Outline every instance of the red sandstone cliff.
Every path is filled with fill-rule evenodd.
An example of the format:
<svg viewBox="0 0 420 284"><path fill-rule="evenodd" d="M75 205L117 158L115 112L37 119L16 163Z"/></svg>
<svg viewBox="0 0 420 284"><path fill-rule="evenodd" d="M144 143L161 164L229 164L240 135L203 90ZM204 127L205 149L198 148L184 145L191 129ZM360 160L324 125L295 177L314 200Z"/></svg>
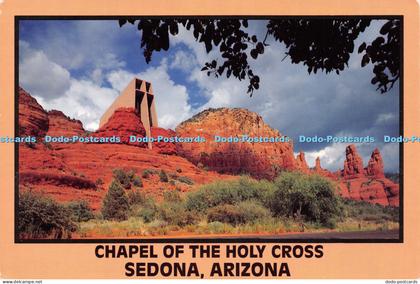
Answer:
<svg viewBox="0 0 420 284"><path fill-rule="evenodd" d="M337 175L336 173L333 173L327 170L322 168L321 163L321 161L319 157L317 157L315 161L315 166L312 170L313 173L326 177L334 179L336 179Z"/></svg>
<svg viewBox="0 0 420 284"><path fill-rule="evenodd" d="M352 144L347 147L345 152L346 158L344 164L344 168L342 174L345 178L348 178L364 176L363 160L362 159L359 155L356 149L356 146Z"/></svg>
<svg viewBox="0 0 420 284"><path fill-rule="evenodd" d="M251 137L280 137L281 135L278 130L273 129L263 122L262 117L257 114L244 109L238 109L221 108L217 109L208 109L196 115L190 119L180 124L176 129L177 135L181 137L191 137L200 136L205 138L207 142L201 143L178 143L177 148L178 154L186 158L197 165L201 165L215 171L223 173L238 174L247 173L257 178L266 178L271 179L281 170L287 169L292 170L297 168L293 152L293 146L291 142L277 143L218 143L214 141L214 136L232 137L240 137L245 134Z"/></svg>
<svg viewBox="0 0 420 284"><path fill-rule="evenodd" d="M372 153L371 157L365 170L366 174L366 175L375 177L379 178L384 177L384 166L382 158L379 149L376 148Z"/></svg>
<svg viewBox="0 0 420 284"><path fill-rule="evenodd" d="M157 153L171 155L175 155L177 152L175 143L160 141L162 142L154 142L152 145L152 149L154 149ZM163 128L157 127L151 127L151 136L156 139L160 136L170 138L168 137L172 137L176 136L176 134L173 130L169 129L168 130Z"/></svg>
<svg viewBox="0 0 420 284"><path fill-rule="evenodd" d="M23 88L19 88L19 135L22 136L26 135L31 136L41 137L45 135L48 130L49 124L49 120L47 112L38 103L35 98L29 95Z"/></svg>
<svg viewBox="0 0 420 284"><path fill-rule="evenodd" d="M296 158L296 166L298 170L305 173L309 173L309 168L306 161L304 152L300 151Z"/></svg>
<svg viewBox="0 0 420 284"><path fill-rule="evenodd" d="M221 179L230 179L234 177L200 169L185 159L174 155L169 156L166 154L174 154L175 146L171 143L163 145L157 144L152 150L123 143L119 144L67 143L53 143L43 144L39 138L37 144L31 145L23 143L19 144L19 190L28 190L39 191L59 201L64 202L76 200L87 200L95 211L100 208L102 200L113 177L113 170L117 168L132 170L141 177L144 170L166 171L169 176L182 176L187 177L193 181L193 185L187 184L174 179L172 183L161 182L157 173L146 178L142 178L143 187L142 191L162 199L163 189L189 191L202 184ZM41 138L49 131L49 135L75 135L84 133L83 127L77 120L73 120L58 111L51 111L47 113L28 93L21 89L19 96L19 130L22 135L35 135ZM145 131L137 114L129 109L119 109L105 125L91 136L121 136L126 138L130 135L145 136ZM154 135L173 136L174 132L160 128L152 129Z"/></svg>
<svg viewBox="0 0 420 284"><path fill-rule="evenodd" d="M143 142L130 142L130 136L144 137L146 136L146 132L141 121L139 116L133 108L119 108L114 112L106 123L92 135L94 136L103 137L108 137L117 136L121 138L121 143L128 144L141 147L147 147L147 143Z"/></svg>
<svg viewBox="0 0 420 284"><path fill-rule="evenodd" d="M83 126L80 120L72 119L66 116L63 112L55 110L48 111L49 124L49 128L47 134L47 135L52 136L66 136L81 135L85 133Z"/></svg>
<svg viewBox="0 0 420 284"><path fill-rule="evenodd" d="M367 167L363 169L363 162L354 145L347 146L343 170L333 173L321 168L321 159L317 158L315 168L309 170L303 151L294 159L292 142L266 143L213 143L214 135L226 136L234 136L240 133L252 136L265 136L274 137L281 136L279 132L266 125L260 116L243 109L213 109L205 111L178 126L175 131L152 127L152 136L200 136L206 138L207 143L153 143L153 150L147 149L145 143L136 148L126 141L130 135L144 137L145 131L139 117L132 109L123 108L116 111L107 123L92 136L122 136L123 144L97 144L75 143L69 144L53 143L46 145L39 143L35 146L19 144L19 184L22 189L29 188L42 191L61 201L87 199L95 209L99 207L107 186L111 182L113 169L118 168L133 169L139 176L144 169L163 169L169 173L179 174L179 170L198 185L223 178L235 178L221 173L243 174L247 173L259 178L273 178L279 170L294 170L322 175L338 183L343 197L386 205L399 206L399 185L384 177L382 157L378 149L374 149ZM33 135L40 137L46 135L79 135L84 133L83 125L79 121L68 118L60 111L51 111L47 113L28 93L19 89L19 131L21 135ZM184 190L191 190L191 186L178 183L176 185L160 182L157 176L143 181L145 191L157 195L162 193L162 188L180 188ZM104 185L99 187L96 183L98 179L104 180ZM210 171L199 169L206 166Z"/></svg>

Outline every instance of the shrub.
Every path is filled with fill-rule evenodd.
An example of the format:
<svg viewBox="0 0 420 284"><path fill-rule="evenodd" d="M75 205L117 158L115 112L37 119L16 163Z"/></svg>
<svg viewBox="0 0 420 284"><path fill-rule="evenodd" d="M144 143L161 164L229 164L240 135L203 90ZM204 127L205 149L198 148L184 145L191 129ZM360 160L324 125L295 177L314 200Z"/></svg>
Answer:
<svg viewBox="0 0 420 284"><path fill-rule="evenodd" d="M119 182L124 189L130 189L131 187L131 182L133 177L131 172L126 173L124 170L120 169L114 169L113 172L114 179Z"/></svg>
<svg viewBox="0 0 420 284"><path fill-rule="evenodd" d="M147 169L143 170L142 174L142 178L149 178L150 176L151 175L156 173L157 172L153 169Z"/></svg>
<svg viewBox="0 0 420 284"><path fill-rule="evenodd" d="M85 222L95 218L92 210L90 206L87 201L83 200L79 201L70 202L67 207L71 210L72 216L72 220L76 222Z"/></svg>
<svg viewBox="0 0 420 284"><path fill-rule="evenodd" d="M46 238L50 237L56 239L71 238L71 233L75 231L77 227L71 218L71 213L69 209L48 197L30 192L19 193L18 218L17 230L20 238Z"/></svg>
<svg viewBox="0 0 420 284"><path fill-rule="evenodd" d="M275 188L273 184L267 181L257 181L247 176L243 176L239 180L227 181L217 181L217 182L201 186L199 190L188 194L186 201L186 205L187 209L201 212L205 212L209 208L224 204L234 204L248 200L256 200L265 205L269 203L272 198Z"/></svg>
<svg viewBox="0 0 420 284"><path fill-rule="evenodd" d="M159 211L153 199L148 199L145 203L141 208L139 212L138 216L142 218L145 223L149 223L156 219L158 216Z"/></svg>
<svg viewBox="0 0 420 284"><path fill-rule="evenodd" d="M161 182L168 182L169 180L167 173L163 170L162 169L159 173L159 177Z"/></svg>
<svg viewBox="0 0 420 284"><path fill-rule="evenodd" d="M212 222L207 224L207 227L211 234L212 233L224 233L225 231L225 225L223 223L216 221L217 222Z"/></svg>
<svg viewBox="0 0 420 284"><path fill-rule="evenodd" d="M130 212L131 210L130 216L141 217L146 224L152 221L156 218L158 213L158 209L155 202L153 198L148 197L143 193L138 190L134 191L128 192L128 196L130 207Z"/></svg>
<svg viewBox="0 0 420 284"><path fill-rule="evenodd" d="M192 212L187 210L186 209L183 203L167 202L163 202L159 208L159 217L170 225L174 225L182 227L188 225L194 224L199 220L198 216Z"/></svg>
<svg viewBox="0 0 420 284"><path fill-rule="evenodd" d="M143 184L140 178L136 175L133 177L133 185L137 187L143 187Z"/></svg>
<svg viewBox="0 0 420 284"><path fill-rule="evenodd" d="M177 173L169 173L168 176L170 179L174 179L175 180L179 178L177 177L179 177Z"/></svg>
<svg viewBox="0 0 420 284"><path fill-rule="evenodd" d="M279 216L298 217L302 217L307 221L318 222L324 225L329 225L333 223L331 219L340 215L341 201L339 197L335 192L334 188L330 181L318 175L307 175L299 173L284 172L274 181L277 188L274 194L271 204L271 208L274 213Z"/></svg>
<svg viewBox="0 0 420 284"><path fill-rule="evenodd" d="M98 178L95 182L95 184L99 187L101 187L104 183L104 181L100 178Z"/></svg>
<svg viewBox="0 0 420 284"><path fill-rule="evenodd" d="M236 225L244 222L242 222L241 214L236 206L229 204L222 204L209 209L208 211L207 218L208 222L215 222L228 223L234 225Z"/></svg>
<svg viewBox="0 0 420 284"><path fill-rule="evenodd" d="M141 204L143 204L146 199L145 195L138 190L133 190L129 192L127 196L128 197L128 201L130 205Z"/></svg>
<svg viewBox="0 0 420 284"><path fill-rule="evenodd" d="M208 210L207 218L208 222L218 222L227 223L233 225L243 224L248 223L254 223L260 220L263 220L271 217L270 211L266 208L254 201L245 201L239 203L235 205L227 204L220 205L212 208Z"/></svg>
<svg viewBox="0 0 420 284"><path fill-rule="evenodd" d="M177 180L181 182L189 185L193 185L194 183L194 182L191 178L184 176L179 176Z"/></svg>
<svg viewBox="0 0 420 284"><path fill-rule="evenodd" d="M367 221L376 221L380 222L385 221L399 222L399 208L390 206L384 206L377 204L373 204L363 201L358 201L347 199L343 200L343 211L346 217L356 218Z"/></svg>
<svg viewBox="0 0 420 284"><path fill-rule="evenodd" d="M178 191L174 191L173 190L169 191L165 191L163 195L164 201L169 202L181 202L182 200L180 195Z"/></svg>
<svg viewBox="0 0 420 284"><path fill-rule="evenodd" d="M101 211L104 219L111 220L116 220L120 221L128 219L128 214L130 207L128 198L124 190L118 181L113 180L106 195L105 196L103 202L102 210Z"/></svg>

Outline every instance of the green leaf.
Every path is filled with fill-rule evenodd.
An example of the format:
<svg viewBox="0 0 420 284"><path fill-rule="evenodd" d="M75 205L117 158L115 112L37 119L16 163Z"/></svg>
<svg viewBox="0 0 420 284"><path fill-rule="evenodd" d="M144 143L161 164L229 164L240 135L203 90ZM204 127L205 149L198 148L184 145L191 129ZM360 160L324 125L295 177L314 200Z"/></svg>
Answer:
<svg viewBox="0 0 420 284"><path fill-rule="evenodd" d="M119 26L122 27L125 23L126 25L127 20L123 19L120 19L119 22Z"/></svg>
<svg viewBox="0 0 420 284"><path fill-rule="evenodd" d="M250 53L250 54L253 59L257 59L258 55L258 53L256 49L252 49Z"/></svg>
<svg viewBox="0 0 420 284"><path fill-rule="evenodd" d="M365 51L366 45L366 43L364 42L359 46L358 51L358 53L361 53L364 49Z"/></svg>
<svg viewBox="0 0 420 284"><path fill-rule="evenodd" d="M361 64L362 67L366 66L370 61L370 58L368 54L365 54L362 59Z"/></svg>
<svg viewBox="0 0 420 284"><path fill-rule="evenodd" d="M389 33L390 29L391 28L393 24L392 20L390 20L381 27L380 32L383 36L384 35L388 33Z"/></svg>

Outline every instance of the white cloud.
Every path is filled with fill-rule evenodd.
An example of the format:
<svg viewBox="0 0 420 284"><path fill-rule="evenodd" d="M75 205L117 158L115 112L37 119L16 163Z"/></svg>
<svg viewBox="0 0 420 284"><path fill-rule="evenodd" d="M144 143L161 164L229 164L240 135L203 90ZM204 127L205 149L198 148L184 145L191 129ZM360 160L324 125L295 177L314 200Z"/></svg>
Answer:
<svg viewBox="0 0 420 284"><path fill-rule="evenodd" d="M194 54L191 53L183 50L178 50L173 57L168 68L180 70L186 73L189 72L195 68L198 64Z"/></svg>
<svg viewBox="0 0 420 284"><path fill-rule="evenodd" d="M22 58L20 65L20 84L39 100L42 106L47 110L56 109L63 111L69 117L81 120L88 131L97 129L100 117L118 95L121 90L136 76L147 81L153 82L153 86L157 108L159 125L165 128L174 128L181 122L192 116L191 107L188 102L188 93L186 87L175 83L168 74L168 65L166 60L162 60L161 64L156 67L150 67L143 72L136 74L120 69L123 64L114 63L115 69L105 73L103 69L111 66L102 66L94 69L88 78L80 79L71 78L69 71L48 58L44 52L32 49L27 42L21 42ZM112 87L101 86L105 77ZM115 57L106 55L111 63ZM43 78L49 78L40 81L40 73Z"/></svg>
<svg viewBox="0 0 420 284"><path fill-rule="evenodd" d="M49 60L44 52L32 49L26 41L20 41L19 44L20 53L19 72L19 83L25 88L30 89L33 95L42 96L47 100L58 97L70 88L70 73L61 66Z"/></svg>
<svg viewBox="0 0 420 284"><path fill-rule="evenodd" d="M42 97L36 96L39 103L47 110L56 109L63 111L69 117L81 120L85 129L93 131L97 129L99 125L99 119L106 109L118 95L118 93L115 89L101 87L87 80L79 80L71 79L71 88L62 95L52 100L46 100Z"/></svg>
<svg viewBox="0 0 420 284"><path fill-rule="evenodd" d="M125 70L119 69L120 70L116 70L109 73L106 78L113 88L121 92L136 75L133 73L129 72Z"/></svg>
<svg viewBox="0 0 420 284"><path fill-rule="evenodd" d="M84 21L73 21L66 23L66 30L63 30L63 24L48 24L45 30L39 33L40 41L37 41L37 48L41 49L51 60L69 70L90 69L100 68L109 70L125 66L126 62L117 56L116 53L121 48L121 38L126 35L128 29L119 28L117 21L82 20Z"/></svg>
<svg viewBox="0 0 420 284"><path fill-rule="evenodd" d="M100 85L102 84L104 75L102 70L103 69L97 68L91 72L90 77L96 84Z"/></svg>
<svg viewBox="0 0 420 284"><path fill-rule="evenodd" d="M317 151L313 151L305 152L305 157L309 167L314 167L316 158L319 157L321 162L321 167L328 170L335 171L343 168L345 157L345 149L347 145L342 143L334 143L322 149Z"/></svg>
<svg viewBox="0 0 420 284"><path fill-rule="evenodd" d="M188 102L188 94L187 89L185 86L177 84L171 79L168 73L168 66L166 60L163 60L158 67L149 67L146 71L136 74L123 70L114 71L109 73L107 77L108 80L115 90L122 90L134 76L153 83L153 90L155 97L155 101L158 117L158 122L160 127L169 128L174 128L181 122L191 117L192 114L191 107Z"/></svg>
<svg viewBox="0 0 420 284"><path fill-rule="evenodd" d="M20 52L21 56L19 64L20 85L25 89L31 93L46 110L57 109L62 111L69 117L81 120L87 130L95 130L98 126L99 118L116 97L119 93L111 88L102 87L98 81L102 75L100 68L93 72L92 77L98 79L91 81L86 79L78 80L70 76L70 72L61 66L49 59L43 51L32 49L27 42L20 41Z"/></svg>
<svg viewBox="0 0 420 284"><path fill-rule="evenodd" d="M385 172L397 172L400 170L393 165L399 165L399 144L393 143L387 143L380 149L382 158L383 158L384 164L384 168Z"/></svg>
<svg viewBox="0 0 420 284"><path fill-rule="evenodd" d="M379 114L376 120L376 124L381 124L396 120L397 122L397 118L395 114L393 113L383 113Z"/></svg>

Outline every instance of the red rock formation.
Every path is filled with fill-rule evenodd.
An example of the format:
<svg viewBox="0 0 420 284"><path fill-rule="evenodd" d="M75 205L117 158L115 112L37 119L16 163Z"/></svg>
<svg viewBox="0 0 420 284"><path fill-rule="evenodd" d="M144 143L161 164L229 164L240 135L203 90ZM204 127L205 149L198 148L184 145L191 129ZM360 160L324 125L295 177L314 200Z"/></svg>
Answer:
<svg viewBox="0 0 420 284"><path fill-rule="evenodd" d="M384 177L384 167L382 158L379 149L376 148L372 153L371 157L365 170L366 170L366 174L369 176L373 176L379 178Z"/></svg>
<svg viewBox="0 0 420 284"><path fill-rule="evenodd" d="M20 143L19 148L19 172L22 176L19 180L20 191L29 189L42 192L61 202L66 202L76 200L87 200L94 210L98 210L101 206L103 198L113 178L113 170L117 168L132 170L141 178L143 185L141 191L161 199L165 190L173 190L177 188L183 191L190 191L203 184L222 179L231 179L236 177L219 174L215 172L202 170L198 168L184 158L174 155L165 155L159 154L152 150L124 144L100 144L78 143L66 143L52 149L48 149L39 145L35 148L29 148ZM175 184L161 182L158 173L147 178L142 178L142 172L147 169L152 169L157 171L164 170L168 173L190 178L195 184L191 185L176 181ZM92 186L100 178L104 184L95 188Z"/></svg>
<svg viewBox="0 0 420 284"><path fill-rule="evenodd" d="M146 148L146 143L141 144L144 148L121 144L98 144L76 143L46 145L39 143L31 147L24 144L19 144L19 185L22 190L29 189L42 191L60 201L87 199L94 209L99 209L106 190L112 179L112 171L116 168L132 169L139 175L146 169L162 169L168 172L189 177L196 183L192 186L179 183L174 184L162 183L157 175L147 179L143 179L144 191L158 197L162 195L162 188L173 189L178 186L182 191L191 190L191 187L221 179L227 179L235 177L201 169L190 162L221 172L238 174L247 173L259 178L263 177L272 178L280 169L299 170L303 171L307 167L303 152L295 159L293 155L293 146L291 142L266 143L215 143L213 135L228 136L242 134L273 137L280 136L279 132L268 127L257 114L241 109L220 109L206 111L181 124L177 129L177 136L202 136L208 141L204 143L155 143L152 150ZM322 168L318 157L315 168L311 171L329 178L337 183L343 197L386 205L399 206L399 185L383 176L383 162L378 149L373 152L367 168L363 170L363 163L353 144L346 148L346 159L343 170L338 174L334 174ZM80 123L65 117L61 112L55 111L50 112L50 118L40 105L24 90L20 88L19 105L19 124L22 135L34 135L41 136L47 133L80 133L84 131ZM139 118L133 109L119 109L102 128L92 135L103 136L120 136L125 140L131 135L145 137L145 131ZM159 128L152 128L152 136L174 136L175 132ZM104 186L99 186L94 182L99 178L104 181ZM186 159L176 155L183 155Z"/></svg>
<svg viewBox="0 0 420 284"><path fill-rule="evenodd" d="M152 143L152 149L154 149L157 153L170 155L174 155L178 152L176 152L176 147L175 143L160 141L161 142L156 142ZM159 136L166 137L174 137L177 135L176 134L173 130L169 129L167 130L163 128L157 127L151 127L151 136L157 140Z"/></svg>
<svg viewBox="0 0 420 284"><path fill-rule="evenodd" d="M360 157L354 144L352 144L346 147L346 158L344 163L343 176L346 178L354 178L359 177L364 175L363 161L361 157Z"/></svg>
<svg viewBox="0 0 420 284"><path fill-rule="evenodd" d="M108 137L117 136L121 138L121 143L142 147L147 147L147 143L143 142L130 142L129 140L130 136L145 137L146 133L142 123L139 116L136 112L134 108L118 108L112 115L106 123L91 136L100 137Z"/></svg>
<svg viewBox="0 0 420 284"><path fill-rule="evenodd" d="M399 206L399 185L384 177L382 158L378 149L374 149L367 167L363 170L363 163L354 145L349 145L346 149L346 159L342 173L343 180L339 180L341 184L346 185L341 187L343 196L348 196L352 199L365 201L380 204L386 206Z"/></svg>
<svg viewBox="0 0 420 284"><path fill-rule="evenodd" d="M247 142L219 143L214 141L215 135L219 136L241 138L243 134L252 137L282 137L278 131L268 126L258 114L249 111L245 109L238 109L221 108L217 109L208 109L196 115L190 119L180 124L176 129L177 136L182 137L193 137L200 136L205 138L207 142L199 143L177 143L177 153L197 165L201 164L205 167L223 173L239 174L247 173L257 178L266 178L270 179L274 177L278 171L286 169L292 170L297 168L293 152L293 147L292 142L258 143Z"/></svg>
<svg viewBox="0 0 420 284"><path fill-rule="evenodd" d="M122 144L60 143L54 143L48 144L38 143L34 146L30 147L22 143L19 147L19 190L23 191L28 190L39 191L61 202L80 200L87 200L94 210L99 210L108 187L113 178L113 170L117 168L132 170L140 177L145 169L164 170L168 173L190 178L195 184L189 185L181 182L169 183L161 182L157 174L142 179L143 186L142 191L162 199L163 189L189 191L202 184L211 182L215 180L237 178L232 176L222 175L215 172L200 169L184 158L173 155L159 154L160 148L156 151L145 148ZM48 115L40 105L28 93L24 92L19 101L19 123L24 125L21 130L28 134L35 133L44 135L48 129ZM145 136L145 131L137 115L131 109L119 109L104 127L91 135L106 136L118 135L124 137L131 135ZM155 129L155 134L173 136L173 131L161 129ZM61 119L54 120L67 123L54 123L55 131L60 131L59 127L68 125L66 119ZM103 180L103 186L96 183L99 179ZM52 116L62 116L53 111ZM173 150L173 148L165 148L164 152ZM73 125L72 132L76 127L78 123Z"/></svg>
<svg viewBox="0 0 420 284"><path fill-rule="evenodd" d="M352 199L357 200L380 204L386 206L390 205L399 207L399 185L394 183L388 179L384 178L375 178L359 177L357 178L348 179L340 181L342 193L341 191L342 197L348 197Z"/></svg>
<svg viewBox="0 0 420 284"><path fill-rule="evenodd" d="M26 136L24 135L40 137L44 136L48 129L49 122L48 115L42 107L36 100L36 99L29 95L23 88L19 88L19 136Z"/></svg>
<svg viewBox="0 0 420 284"><path fill-rule="evenodd" d="M321 162L319 157L317 157L315 161L315 166L312 170L313 173L329 178L334 179L338 178L336 174L331 172L327 170L322 168L321 166Z"/></svg>
<svg viewBox="0 0 420 284"><path fill-rule="evenodd" d="M52 136L66 136L81 135L85 133L81 120L72 119L66 116L63 112L56 110L48 111L49 124L49 128L47 134L47 135Z"/></svg>
<svg viewBox="0 0 420 284"><path fill-rule="evenodd" d="M298 170L307 173L309 172L309 168L306 161L304 152L300 151L296 158L296 166Z"/></svg>
<svg viewBox="0 0 420 284"><path fill-rule="evenodd" d="M315 162L315 166L314 170L318 172L324 171L323 170L321 166L320 158L318 157L317 157Z"/></svg>

